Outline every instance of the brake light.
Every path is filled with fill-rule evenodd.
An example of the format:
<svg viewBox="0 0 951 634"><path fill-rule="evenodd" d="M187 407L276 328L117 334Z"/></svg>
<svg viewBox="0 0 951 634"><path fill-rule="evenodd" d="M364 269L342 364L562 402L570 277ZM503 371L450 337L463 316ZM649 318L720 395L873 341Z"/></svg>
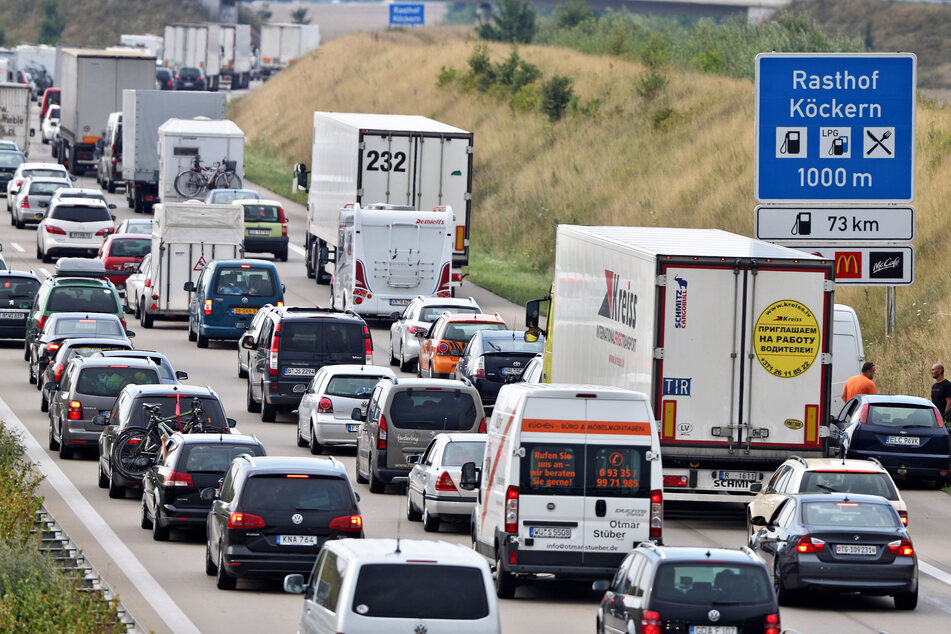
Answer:
<svg viewBox="0 0 951 634"><path fill-rule="evenodd" d="M247 513L239 512L232 512L229 516L227 527L229 529L247 530L248 529L263 528L265 525L264 519L259 516Z"/></svg>
<svg viewBox="0 0 951 634"><path fill-rule="evenodd" d="M53 352L57 351L60 347L60 343L52 342L47 345L46 351L47 349L47 352Z"/></svg>
<svg viewBox="0 0 951 634"><path fill-rule="evenodd" d="M458 491L447 471L444 471L437 479L435 486L435 490L440 491Z"/></svg>
<svg viewBox="0 0 951 634"><path fill-rule="evenodd" d="M71 400L68 405L68 411L67 418L70 420L82 420L82 405L80 401L75 400Z"/></svg>
<svg viewBox="0 0 951 634"><path fill-rule="evenodd" d="M940 429L944 427L944 423L942 415L936 406L933 410L935 415L937 425Z"/></svg>
<svg viewBox="0 0 951 634"><path fill-rule="evenodd" d="M665 488L680 487L688 487L689 482L687 475L665 475L663 478L663 484Z"/></svg>
<svg viewBox="0 0 951 634"><path fill-rule="evenodd" d="M65 368L64 364L61 363L56 366L54 373L54 381L60 382Z"/></svg>
<svg viewBox="0 0 951 634"><path fill-rule="evenodd" d="M125 319L124 318L120 318L120 322L123 328L123 330L126 330L127 328L127 324Z"/></svg>
<svg viewBox="0 0 951 634"><path fill-rule="evenodd" d="M212 305L213 303L211 299L205 299L204 302L203 313L206 315L211 315L212 313Z"/></svg>
<svg viewBox="0 0 951 634"><path fill-rule="evenodd" d="M822 550L825 544L823 540L806 536L801 536L794 546L797 553L804 554L815 554Z"/></svg>
<svg viewBox="0 0 951 634"><path fill-rule="evenodd" d="M151 281L150 277L148 278L147 278L144 284L145 289L146 288L150 288L152 284Z"/></svg>
<svg viewBox="0 0 951 634"><path fill-rule="evenodd" d="M37 329L42 330L45 323L46 323L48 316L46 315L42 315L38 318L37 323Z"/></svg>
<svg viewBox="0 0 951 634"><path fill-rule="evenodd" d="M270 376L276 376L278 373L278 352L280 340L280 336L281 324L277 324L273 335L270 349L268 362L269 372Z"/></svg>
<svg viewBox="0 0 951 634"><path fill-rule="evenodd" d="M363 262L357 259L355 267L354 288L353 292L354 298L354 302L358 304L362 303L363 299L372 299L372 294L367 283L365 273Z"/></svg>
<svg viewBox="0 0 951 634"><path fill-rule="evenodd" d="M427 328L416 326L409 326L408 331L411 335L424 334L427 332Z"/></svg>
<svg viewBox="0 0 951 634"><path fill-rule="evenodd" d="M663 501L662 490L653 490L651 494L650 521L649 535L650 539L660 540L662 538L663 518Z"/></svg>
<svg viewBox="0 0 951 634"><path fill-rule="evenodd" d="M898 511L901 521L904 526L908 526L908 512L906 511L900 511L902 510Z"/></svg>
<svg viewBox="0 0 951 634"><path fill-rule="evenodd" d="M177 80L181 80L181 76L177 74L175 76L176 81Z"/></svg>
<svg viewBox="0 0 951 634"><path fill-rule="evenodd" d="M115 228L113 227L108 227L110 228L105 228L95 233L96 236L106 236L110 235L115 232Z"/></svg>
<svg viewBox="0 0 951 634"><path fill-rule="evenodd" d="M449 353L450 349L447 343L441 340L436 347L436 353L439 355L445 355Z"/></svg>
<svg viewBox="0 0 951 634"><path fill-rule="evenodd" d="M894 541L889 543L888 546L889 551L894 554L900 556L914 556L914 549L911 542L906 538Z"/></svg>
<svg viewBox="0 0 951 634"><path fill-rule="evenodd" d="M377 446L378 450L385 450L387 447L387 424L384 416L381 413L378 434Z"/></svg>
<svg viewBox="0 0 951 634"><path fill-rule="evenodd" d="M24 196L21 202L20 207L23 208L27 208L29 207L29 203L28 196Z"/></svg>
<svg viewBox="0 0 951 634"><path fill-rule="evenodd" d="M473 376L477 378L483 378L486 376L484 358L480 356L477 360L474 370Z"/></svg>
<svg viewBox="0 0 951 634"><path fill-rule="evenodd" d="M869 405L866 403L862 405L859 411L859 423L862 424L866 423L868 413Z"/></svg>
<svg viewBox="0 0 951 634"><path fill-rule="evenodd" d="M518 512L519 490L517 486L509 486L506 491L505 505L504 510L505 515L504 520L504 531L511 533L517 532L518 516Z"/></svg>
<svg viewBox="0 0 951 634"><path fill-rule="evenodd" d="M329 526L330 530L336 530L350 532L361 532L363 527L361 515L351 515L347 516L338 517L330 521Z"/></svg>
<svg viewBox="0 0 951 634"><path fill-rule="evenodd" d="M55 225L48 224L44 226L46 232L52 234L65 235L65 231L60 227Z"/></svg>
<svg viewBox="0 0 951 634"><path fill-rule="evenodd" d="M662 625L661 616L658 611L650 610L645 610L642 615L641 634L661 634L662 630Z"/></svg>
<svg viewBox="0 0 951 634"><path fill-rule="evenodd" d="M175 471L170 471L165 479L165 487L194 487L192 475Z"/></svg>
<svg viewBox="0 0 951 634"><path fill-rule="evenodd" d="M766 616L765 623L764 634L780 634L781 630L780 621L780 615L777 613L773 613Z"/></svg>
<svg viewBox="0 0 951 634"><path fill-rule="evenodd" d="M23 181L23 179L15 179L14 182L14 189L15 189L19 188Z"/></svg>
<svg viewBox="0 0 951 634"><path fill-rule="evenodd" d="M282 237L286 237L288 235L287 232L287 226L286 224L282 222L281 228L282 230Z"/></svg>
<svg viewBox="0 0 951 634"><path fill-rule="evenodd" d="M478 433L486 433L487 429L486 428L486 421L485 417L483 417L480 422Z"/></svg>
<svg viewBox="0 0 951 634"><path fill-rule="evenodd" d="M365 324L363 327L364 332L365 354L365 361L368 365L372 364L372 354L373 350L372 345L372 339L368 328Z"/></svg>
<svg viewBox="0 0 951 634"><path fill-rule="evenodd" d="M440 281L436 291L436 296L446 298L451 296L450 279L450 264L447 263L443 265L440 276Z"/></svg>
<svg viewBox="0 0 951 634"><path fill-rule="evenodd" d="M318 403L317 409L318 413L333 413L332 401L326 397L322 397Z"/></svg>

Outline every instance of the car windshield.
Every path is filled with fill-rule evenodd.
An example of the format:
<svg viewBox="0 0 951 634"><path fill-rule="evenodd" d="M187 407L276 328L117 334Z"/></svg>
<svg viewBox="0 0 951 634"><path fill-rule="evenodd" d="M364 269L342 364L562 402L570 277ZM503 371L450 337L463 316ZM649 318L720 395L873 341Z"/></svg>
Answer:
<svg viewBox="0 0 951 634"><path fill-rule="evenodd" d="M478 332L482 330L506 330L506 324L486 322L460 322L448 324L442 337L443 339L456 342L467 342Z"/></svg>
<svg viewBox="0 0 951 634"><path fill-rule="evenodd" d="M244 206L244 216L245 222L270 222L272 223L281 222L283 214L281 207L274 205L266 205L250 204L246 203Z"/></svg>
<svg viewBox="0 0 951 634"><path fill-rule="evenodd" d="M19 152L11 151L0 151L0 167L10 168L14 168L25 162L25 156Z"/></svg>
<svg viewBox="0 0 951 634"><path fill-rule="evenodd" d="M259 268L223 267L218 271L215 289L215 293L221 295L228 295L239 296L243 295L273 297L276 293L276 286L273 273L270 269Z"/></svg>
<svg viewBox="0 0 951 634"><path fill-rule="evenodd" d="M149 419L149 415L146 408L157 405L159 415L165 417L175 417L177 412L181 414L192 411L192 403L196 398L203 413L203 422L210 427L217 429L228 429L228 424L220 402L216 398L208 396L195 397L181 394L176 391L165 394L150 394L140 396L132 408L130 418L127 424L131 426L145 427ZM170 425L175 428L180 423L176 419L172 418Z"/></svg>
<svg viewBox="0 0 951 634"><path fill-rule="evenodd" d="M140 238L134 239L116 238L112 240L109 252L109 256L120 257L142 257L151 252L151 248L152 244L150 239Z"/></svg>
<svg viewBox="0 0 951 634"><path fill-rule="evenodd" d="M181 79L193 80L196 79L201 78L201 73L199 69L190 67L184 67L180 69L178 74Z"/></svg>
<svg viewBox="0 0 951 634"><path fill-rule="evenodd" d="M13 300L17 308L29 307L40 285L38 280L31 278L21 278L5 276L0 279L0 300Z"/></svg>
<svg viewBox="0 0 951 634"><path fill-rule="evenodd" d="M672 562L660 564L651 588L652 599L666 602L709 605L739 603L764 603L771 602L770 581L765 570L759 566L733 565L722 563L679 563Z"/></svg>
<svg viewBox="0 0 951 634"><path fill-rule="evenodd" d="M475 307L461 306L426 306L421 309L419 320L427 322L434 322L443 312L449 312L453 314L480 314L481 310Z"/></svg>
<svg viewBox="0 0 951 634"><path fill-rule="evenodd" d="M842 492L846 493L878 495L890 500L898 500L898 494L887 473L877 472L812 471L806 471L803 476L799 491L801 493Z"/></svg>
<svg viewBox="0 0 951 634"><path fill-rule="evenodd" d="M63 335L70 334L83 335L87 334L91 336L102 335L107 336L112 335L122 337L126 337L120 322L116 319L76 318L61 318L54 320L53 335Z"/></svg>
<svg viewBox="0 0 951 634"><path fill-rule="evenodd" d="M150 221L124 221L120 229L119 233L138 233L151 234L153 227L153 223Z"/></svg>
<svg viewBox="0 0 951 634"><path fill-rule="evenodd" d="M25 177L61 177L65 178L68 174L63 170L35 168L24 170L22 175Z"/></svg>
<svg viewBox="0 0 951 634"><path fill-rule="evenodd" d="M482 341L482 352L487 354L498 353L523 353L535 355L544 351L544 340L541 336L536 342L525 342L520 332L516 337L497 338L495 337L484 337Z"/></svg>
<svg viewBox="0 0 951 634"><path fill-rule="evenodd" d="M51 119L59 119L60 117L60 107L56 106L55 106L51 108L50 109L50 115L49 115Z"/></svg>
<svg viewBox="0 0 951 634"><path fill-rule="evenodd" d="M361 567L355 590L351 610L364 617L379 618L468 620L482 619L489 615L489 606L486 594L486 586L482 571L478 567L415 563L395 564L366 564Z"/></svg>
<svg viewBox="0 0 951 634"><path fill-rule="evenodd" d="M83 344L82 346L77 346L68 348L66 353L67 357L63 362L67 362L74 357L80 357L87 358L105 350L128 350L128 348L126 347L114 345Z"/></svg>
<svg viewBox="0 0 951 634"><path fill-rule="evenodd" d="M449 431L469 431L479 422L475 420L477 409L473 396L469 393L454 389L411 389L399 390L394 393L387 420L395 427L403 429L419 429Z"/></svg>
<svg viewBox="0 0 951 634"><path fill-rule="evenodd" d="M50 195L59 189L69 187L69 184L65 182L32 182L30 186L29 193L31 195L35 194L42 195Z"/></svg>
<svg viewBox="0 0 951 634"><path fill-rule="evenodd" d="M236 200L250 198L256 199L260 197L256 192L248 190L221 190L211 192L208 202L216 204L228 204Z"/></svg>
<svg viewBox="0 0 951 634"><path fill-rule="evenodd" d="M317 476L289 477L284 474L270 475L255 475L249 479L242 495L242 507L259 511L289 511L296 510L349 512L354 506L351 491L347 482L343 478Z"/></svg>
<svg viewBox="0 0 951 634"><path fill-rule="evenodd" d="M879 405L871 404L867 414L866 424L894 428L938 428L938 420L932 407L893 405Z"/></svg>
<svg viewBox="0 0 951 634"><path fill-rule="evenodd" d="M52 288L45 311L52 313L59 312L96 312L116 314L120 311L116 296L111 289L99 287L73 286L65 286Z"/></svg>
<svg viewBox="0 0 951 634"><path fill-rule="evenodd" d="M485 442L457 441L447 444L443 454L442 463L443 466L461 466L468 462L473 462L477 465L482 465L485 447Z"/></svg>
<svg viewBox="0 0 951 634"><path fill-rule="evenodd" d="M154 384L159 383L158 373L154 370L149 368L131 368L127 366L115 365L117 366L86 368L81 371L78 379L76 392L94 396L117 397L122 388L129 384Z"/></svg>
<svg viewBox="0 0 951 634"><path fill-rule="evenodd" d="M331 378L325 391L325 395L355 398L365 398L370 396L375 386L381 377L364 375L352 376L339 375Z"/></svg>
<svg viewBox="0 0 951 634"><path fill-rule="evenodd" d="M103 195L99 193L74 189L70 189L69 191L63 191L59 193L59 198L75 198L99 200L105 203L106 201Z"/></svg>
<svg viewBox="0 0 951 634"><path fill-rule="evenodd" d="M189 444L184 445L184 471L191 473L224 473L234 458L244 454L255 456L264 455L263 448L258 445L244 443L235 445L221 443L205 444Z"/></svg>
<svg viewBox="0 0 951 634"><path fill-rule="evenodd" d="M802 509L802 523L809 526L839 527L848 529L871 528L898 528L901 524L898 516L892 505L881 503L855 502L830 500L824 501L804 502Z"/></svg>
<svg viewBox="0 0 951 634"><path fill-rule="evenodd" d="M55 206L51 213L50 218L63 221L72 222L94 222L111 221L112 219L108 208L104 206L92 205L87 206L81 205L74 205L60 204Z"/></svg>

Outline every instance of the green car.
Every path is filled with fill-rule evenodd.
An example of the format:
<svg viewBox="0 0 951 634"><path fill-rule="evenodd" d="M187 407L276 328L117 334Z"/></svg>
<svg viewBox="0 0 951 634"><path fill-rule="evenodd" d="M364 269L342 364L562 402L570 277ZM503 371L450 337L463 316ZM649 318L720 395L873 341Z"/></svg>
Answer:
<svg viewBox="0 0 951 634"><path fill-rule="evenodd" d="M280 202L272 200L244 199L233 200L233 204L242 206L244 210L245 233L244 242L245 252L266 253L272 253L277 260L288 261L288 246L287 219Z"/></svg>

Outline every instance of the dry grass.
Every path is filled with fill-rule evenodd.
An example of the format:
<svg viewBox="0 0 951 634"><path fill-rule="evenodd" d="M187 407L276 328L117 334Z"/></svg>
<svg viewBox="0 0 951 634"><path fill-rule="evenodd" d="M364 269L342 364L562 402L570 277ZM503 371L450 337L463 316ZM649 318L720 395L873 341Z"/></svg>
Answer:
<svg viewBox="0 0 951 634"><path fill-rule="evenodd" d="M751 236L753 229L753 90L751 82L672 70L666 95L649 102L637 93L637 83L646 70L635 63L583 55L574 51L530 46L519 49L521 57L539 66L547 78L557 73L571 77L581 103L598 97L603 103L594 116L571 115L553 126L541 113L516 112L492 96L435 86L442 66L465 70L473 45L465 29L440 29L378 35L357 35L332 41L237 104L232 115L254 144L266 146L286 160L310 162L313 110L328 110L422 114L475 132L475 165L472 242L476 251L495 261L518 261L520 270L550 272L556 223L717 227ZM951 110L920 103L917 116L917 283L899 291L898 336L884 339L884 290L876 288L839 288L836 300L854 306L861 318L869 357L879 365L878 381L881 391L928 395L930 365L937 360L951 365L951 352L941 337L951 329L951 277L939 256L951 241L951 214L944 210L951 176ZM656 111L672 107L673 115L657 129L652 122ZM492 61L499 62L510 53L507 46L489 47Z"/></svg>

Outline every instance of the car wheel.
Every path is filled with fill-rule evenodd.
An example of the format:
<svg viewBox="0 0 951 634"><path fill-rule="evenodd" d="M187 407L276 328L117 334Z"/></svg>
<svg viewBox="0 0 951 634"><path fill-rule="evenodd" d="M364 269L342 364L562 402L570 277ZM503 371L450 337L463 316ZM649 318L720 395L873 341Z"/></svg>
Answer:
<svg viewBox="0 0 951 634"><path fill-rule="evenodd" d="M399 360L399 367L401 371L406 372L412 372L414 368L415 362L407 362L404 357L405 353L401 345Z"/></svg>
<svg viewBox="0 0 951 634"><path fill-rule="evenodd" d="M280 251L276 258L283 262L289 261L288 260L288 249L286 246L284 249Z"/></svg>
<svg viewBox="0 0 951 634"><path fill-rule="evenodd" d="M33 365L31 361L28 367L28 378L29 384L33 385L37 383L37 379L33 369Z"/></svg>
<svg viewBox="0 0 951 634"><path fill-rule="evenodd" d="M98 466L98 487L104 489L109 488L109 480L106 476L102 468L101 460L97 460Z"/></svg>
<svg viewBox="0 0 951 634"><path fill-rule="evenodd" d="M73 459L74 448L67 444L67 439L64 434L63 429L61 424L60 429L60 438L58 454L61 459Z"/></svg>
<svg viewBox="0 0 951 634"><path fill-rule="evenodd" d="M16 218L13 223L16 228L19 229L24 229L25 227L25 223L23 222L18 218Z"/></svg>
<svg viewBox="0 0 951 634"><path fill-rule="evenodd" d="M191 319L189 319L188 326L188 341L192 342L196 342L197 336L191 326ZM239 370L239 372L239 378L241 375Z"/></svg>
<svg viewBox="0 0 951 634"><path fill-rule="evenodd" d="M28 361L29 361L30 357L30 349L29 340L25 338L24 343L24 347L23 360Z"/></svg>
<svg viewBox="0 0 951 634"><path fill-rule="evenodd" d="M407 490L406 497L406 516L407 520L412 521L420 521L422 515L413 505L410 498L409 490Z"/></svg>
<svg viewBox="0 0 951 634"><path fill-rule="evenodd" d="M324 446L318 442L316 436L315 429L313 425L311 425L311 434L310 439L308 445L309 445L310 453L313 455L321 455L324 450Z"/></svg>
<svg viewBox="0 0 951 634"><path fill-rule="evenodd" d="M168 541L170 536L170 528L161 524L161 514L156 503L156 511L152 523L152 535L154 541Z"/></svg>
<svg viewBox="0 0 951 634"><path fill-rule="evenodd" d="M147 329L152 329L154 322L154 317L148 313L147 307L143 303L140 307L140 321L143 327Z"/></svg>
<svg viewBox="0 0 951 634"><path fill-rule="evenodd" d="M395 354L393 346L392 337L390 343L389 349L390 347L390 366L398 366L400 362Z"/></svg>
<svg viewBox="0 0 951 634"><path fill-rule="evenodd" d="M785 587L783 578L780 572L778 562L774 566L773 577L775 592L779 605L784 606L792 606L795 602L795 596L793 592Z"/></svg>
<svg viewBox="0 0 951 634"><path fill-rule="evenodd" d="M49 431L48 448L52 451L58 451L60 443L55 439L53 431L53 422L51 418L49 426Z"/></svg>
<svg viewBox="0 0 951 634"><path fill-rule="evenodd" d="M108 494L110 498L117 499L122 499L126 497L126 492L125 487L116 484L114 478L114 470L109 474L108 481Z"/></svg>
<svg viewBox="0 0 951 634"><path fill-rule="evenodd" d="M437 516L433 516L429 511L424 497L423 504L422 518L424 531L429 532L439 532L440 520Z"/></svg>
<svg viewBox="0 0 951 634"><path fill-rule="evenodd" d="M368 484L368 479L361 474L359 466L359 445L357 451L358 455L356 460L355 469L355 479L357 483L362 484Z"/></svg>
<svg viewBox="0 0 951 634"><path fill-rule="evenodd" d="M110 180L107 183L107 192L110 193L115 193L116 189L116 185L114 181Z"/></svg>
<svg viewBox="0 0 951 634"><path fill-rule="evenodd" d="M141 501L140 524L141 528L147 530L153 528L153 522L150 518L148 514L145 496L145 492L143 491L142 501Z"/></svg>
<svg viewBox="0 0 951 634"><path fill-rule="evenodd" d="M260 404L261 422L275 422L277 411L277 407L266 402L266 400L263 383L262 386L262 398Z"/></svg>
<svg viewBox="0 0 951 634"><path fill-rule="evenodd" d="M206 541L205 564L205 569L206 575L211 576L215 576L217 572L217 566L212 559L211 556L210 547Z"/></svg>
<svg viewBox="0 0 951 634"><path fill-rule="evenodd" d="M308 447L309 444L307 440L303 438L301 434L301 430L300 421L298 421L297 428L297 446L301 448Z"/></svg>
<svg viewBox="0 0 951 634"><path fill-rule="evenodd" d="M140 320L141 320L141 307L144 302L144 297L138 301L134 311L134 318Z"/></svg>
<svg viewBox="0 0 951 634"><path fill-rule="evenodd" d="M239 360L238 369L238 378L247 378L248 376L247 370L243 369L241 365ZM190 338L191 336L191 332L189 332Z"/></svg>
<svg viewBox="0 0 951 634"><path fill-rule="evenodd" d="M208 348L209 342L208 337L203 335L199 332L196 332L196 344L198 348Z"/></svg>
<svg viewBox="0 0 951 634"><path fill-rule="evenodd" d="M216 584L219 589L226 590L235 590L237 579L226 572L223 560L223 546L219 545L219 554L216 569Z"/></svg>
<svg viewBox="0 0 951 634"><path fill-rule="evenodd" d="M40 408L41 412L48 412L49 407L49 403L46 397L45 390L41 390L41 401Z"/></svg>
<svg viewBox="0 0 951 634"><path fill-rule="evenodd" d="M246 407L247 411L251 413L255 413L260 412L261 408L260 403L254 400L251 389L250 380L247 384L247 388Z"/></svg>
<svg viewBox="0 0 951 634"><path fill-rule="evenodd" d="M496 593L499 598L510 599L514 597L515 593L516 580L514 575L503 570L501 560L501 548L497 545L495 560L495 574L494 578Z"/></svg>
<svg viewBox="0 0 951 634"><path fill-rule="evenodd" d="M372 467L368 467L368 476L369 474L368 483L369 491L372 493L379 494L383 493L385 489L385 483L380 480L375 476L373 472Z"/></svg>
<svg viewBox="0 0 951 634"><path fill-rule="evenodd" d="M913 610L916 608L918 600L918 592L917 589L912 592L901 593L894 595L894 601L896 609L901 610Z"/></svg>

